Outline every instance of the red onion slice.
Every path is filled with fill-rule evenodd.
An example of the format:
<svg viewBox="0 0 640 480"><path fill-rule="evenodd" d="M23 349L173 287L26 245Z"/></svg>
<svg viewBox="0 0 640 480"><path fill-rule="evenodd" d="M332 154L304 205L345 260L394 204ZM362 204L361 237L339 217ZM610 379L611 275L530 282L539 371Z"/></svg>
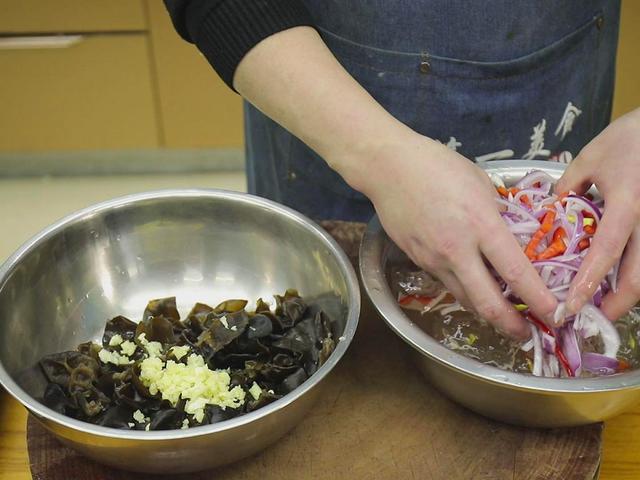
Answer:
<svg viewBox="0 0 640 480"><path fill-rule="evenodd" d="M581 311L574 323L574 327L579 331L583 331L586 333L585 338L588 338L595 330L595 334L600 334L604 344L604 355L615 359L621 342L618 332L611 321L610 322L598 308L591 304L586 304Z"/></svg>
<svg viewBox="0 0 640 480"><path fill-rule="evenodd" d="M562 348L565 355L570 366L573 371L575 376L580 376L582 364L581 354L576 335L576 333L571 324L567 324L560 330L562 341Z"/></svg>
<svg viewBox="0 0 640 480"><path fill-rule="evenodd" d="M585 210L593 214L598 222L602 216L601 210L591 201L585 197L571 194L566 197L567 203L566 210L569 211L570 209L570 204L574 204L578 205L580 210Z"/></svg>
<svg viewBox="0 0 640 480"><path fill-rule="evenodd" d="M586 352L582 354L582 364L583 368L591 373L599 375L609 375L618 372L619 364L618 360L598 353Z"/></svg>
<svg viewBox="0 0 640 480"><path fill-rule="evenodd" d="M542 348L541 341L537 327L532 324L530 325L534 347L534 358L532 374L536 376L542 376L543 372L542 359L543 352Z"/></svg>
<svg viewBox="0 0 640 480"><path fill-rule="evenodd" d="M534 170L526 175L519 181L516 183L515 187L520 190L521 189L531 187L535 183L540 182L542 189L542 185L548 184L546 189L547 193L550 192L550 187L555 181L550 175L543 171L538 170Z"/></svg>

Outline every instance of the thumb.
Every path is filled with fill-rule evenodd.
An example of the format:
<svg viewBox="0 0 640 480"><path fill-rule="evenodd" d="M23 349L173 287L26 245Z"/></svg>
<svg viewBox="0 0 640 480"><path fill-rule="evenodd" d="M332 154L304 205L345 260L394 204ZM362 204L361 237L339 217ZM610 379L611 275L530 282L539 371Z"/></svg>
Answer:
<svg viewBox="0 0 640 480"><path fill-rule="evenodd" d="M573 191L579 194L583 194L589 189L592 184L590 177L591 173L587 167L588 163L581 152L576 158L567 168L556 184L554 188L555 193L559 194L570 191Z"/></svg>

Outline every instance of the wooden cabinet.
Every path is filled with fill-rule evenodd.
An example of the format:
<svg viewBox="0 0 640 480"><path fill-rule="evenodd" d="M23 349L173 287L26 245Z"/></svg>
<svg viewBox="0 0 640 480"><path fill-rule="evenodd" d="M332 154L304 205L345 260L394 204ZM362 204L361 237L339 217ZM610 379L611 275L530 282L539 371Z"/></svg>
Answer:
<svg viewBox="0 0 640 480"><path fill-rule="evenodd" d="M242 128L242 104L240 96L229 89L213 70L206 60L193 45L186 42L178 36L161 1L157 0L147 0L151 29L150 33L153 45L153 60L156 68L160 115L165 147L172 148L240 147L243 141Z"/></svg>
<svg viewBox="0 0 640 480"><path fill-rule="evenodd" d="M133 31L147 30L147 24L143 0L0 0L0 30L3 34L20 33L59 33Z"/></svg>
<svg viewBox="0 0 640 480"><path fill-rule="evenodd" d="M237 149L242 146L242 100L223 83L195 47L182 40L175 31L161 0L0 0L0 154L79 151L84 150L120 150L162 148L187 149L219 147Z"/></svg>
<svg viewBox="0 0 640 480"><path fill-rule="evenodd" d="M42 38L29 37L19 40L36 42L28 48L2 48L1 38L0 45L0 149L9 152L34 152L56 150L74 150L150 148L159 146L157 122L150 67L148 37L143 33L115 35L85 35Z"/></svg>

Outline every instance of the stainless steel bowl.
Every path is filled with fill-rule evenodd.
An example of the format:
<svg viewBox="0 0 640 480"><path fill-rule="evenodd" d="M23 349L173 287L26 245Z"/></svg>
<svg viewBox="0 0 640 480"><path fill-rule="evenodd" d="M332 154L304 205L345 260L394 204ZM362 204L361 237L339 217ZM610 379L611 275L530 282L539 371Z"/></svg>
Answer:
<svg viewBox="0 0 640 480"><path fill-rule="evenodd" d="M108 201L70 215L30 239L0 269L0 383L61 441L97 461L124 469L146 472L169 473L194 471L232 462L263 449L301 421L314 403L329 372L340 361L355 333L360 307L359 287L353 268L334 240L308 219L286 207L245 194L208 190L177 190L139 194ZM335 320L340 341L328 361L304 384L280 400L247 415L213 425L184 430L149 432L126 431L96 426L57 414L37 401L45 386L35 364L44 355L73 348L81 342L100 339L107 319L120 314L139 320L148 299L176 295L179 309L184 315L196 301L214 304L226 298L268 298L290 287L297 288L305 298L318 303Z"/></svg>
<svg viewBox="0 0 640 480"><path fill-rule="evenodd" d="M403 255L384 232L376 217L369 225L360 248L360 270L366 292L391 329L412 347L416 363L426 378L445 395L466 407L490 418L518 425L542 427L558 427L582 425L604 420L621 413L640 401L640 370L608 377L577 379L560 379L542 378L505 371L467 358L444 347L408 319L397 305L387 282L386 273L389 266ZM487 171L500 174L511 184L533 169L541 169L558 179L565 168L561 164L539 161L518 161L494 161L483 166Z"/></svg>

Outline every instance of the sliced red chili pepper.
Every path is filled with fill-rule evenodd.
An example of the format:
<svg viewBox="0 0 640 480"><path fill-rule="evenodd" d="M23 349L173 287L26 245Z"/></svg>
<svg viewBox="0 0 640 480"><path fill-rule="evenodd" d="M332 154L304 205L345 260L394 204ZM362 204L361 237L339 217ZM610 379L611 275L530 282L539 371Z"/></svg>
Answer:
<svg viewBox="0 0 640 480"><path fill-rule="evenodd" d="M555 354L561 364L569 376L574 377L575 375L566 357L562 351L557 341L556 340ZM555 334L550 328L531 313L529 313L528 316L529 320L533 322L537 327L545 333L555 338Z"/></svg>
<svg viewBox="0 0 640 480"><path fill-rule="evenodd" d="M562 239L554 240L541 254L537 255L536 260L547 260L562 254L566 251L566 245Z"/></svg>
<svg viewBox="0 0 640 480"><path fill-rule="evenodd" d="M565 241L566 235L565 231L562 227L558 227L554 233L552 238L552 242L541 254L537 255L536 260L544 260L552 258L561 254L566 251L566 245Z"/></svg>
<svg viewBox="0 0 640 480"><path fill-rule="evenodd" d="M586 238L583 239L578 242L578 247L580 251L582 251L590 246L590 240Z"/></svg>
<svg viewBox="0 0 640 480"><path fill-rule="evenodd" d="M566 357L560 348L557 341L555 351L556 356L564 368L567 373L569 377L575 377L575 373L572 369Z"/></svg>
<svg viewBox="0 0 640 480"><path fill-rule="evenodd" d="M404 295L399 298L398 303L404 306L409 305L412 301L416 301L424 305L428 304L434 299L428 296L413 294L411 295Z"/></svg>
<svg viewBox="0 0 640 480"><path fill-rule="evenodd" d="M545 215L542 222L541 229L545 234L549 232L551 229L555 220L556 212L555 210L549 210Z"/></svg>
<svg viewBox="0 0 640 480"><path fill-rule="evenodd" d="M627 361L623 359L619 359L618 362L618 371L620 371L629 370L631 367L630 363Z"/></svg>
<svg viewBox="0 0 640 480"><path fill-rule="evenodd" d="M565 228L560 227L555 230L555 231L552 238L553 241L562 240L566 237L566 233L564 229Z"/></svg>
<svg viewBox="0 0 640 480"><path fill-rule="evenodd" d="M553 337L555 337L555 336L552 330L544 323L540 320L533 314L530 311L527 316L531 322L535 324L537 327L545 333Z"/></svg>
<svg viewBox="0 0 640 480"><path fill-rule="evenodd" d="M504 187L500 186L496 188L497 192L503 197L508 198L508 197L510 193L513 197L514 196L519 192L519 189L512 187L508 189Z"/></svg>
<svg viewBox="0 0 640 480"><path fill-rule="evenodd" d="M542 223L540 227L534 234L529 243L525 249L525 253L530 260L534 260L537 256L536 249L541 241L547 233L551 230L556 214L555 210L549 210L544 215Z"/></svg>

